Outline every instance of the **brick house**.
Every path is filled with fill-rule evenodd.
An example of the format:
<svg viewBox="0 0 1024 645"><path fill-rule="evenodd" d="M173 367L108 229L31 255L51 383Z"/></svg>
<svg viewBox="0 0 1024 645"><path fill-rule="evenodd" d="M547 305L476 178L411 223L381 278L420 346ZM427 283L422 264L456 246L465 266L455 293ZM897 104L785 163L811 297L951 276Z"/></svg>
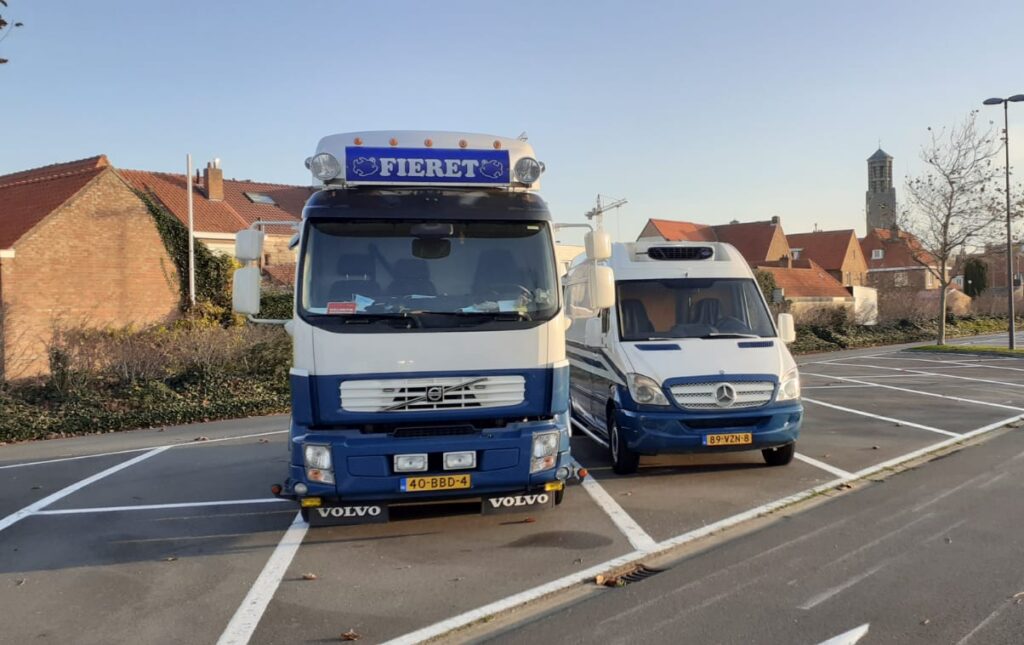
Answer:
<svg viewBox="0 0 1024 645"><path fill-rule="evenodd" d="M9 379L38 375L48 370L47 348L55 327L64 325L111 326L143 325L172 320L179 310L178 276L148 209L103 155L0 176L0 301L3 313L0 343L0 376Z"/></svg>
<svg viewBox="0 0 1024 645"><path fill-rule="evenodd" d="M218 162L208 163L201 175L198 171L193 183L193 215L196 238L215 252L233 255L235 234L258 221L301 221L302 208L314 189L309 187L266 183L247 180L224 179L223 170ZM134 170L119 170L122 176L136 189L148 195L184 224L188 222L186 175ZM289 226L268 227L261 264L268 282L277 286L290 286L294 280L295 254L288 247L294 232Z"/></svg>
<svg viewBox="0 0 1024 645"><path fill-rule="evenodd" d="M855 305L853 294L820 265L809 259L794 260L788 259L769 265L760 265L755 268L772 275L783 299L789 302L790 312L799 317L816 309L826 308L830 309L841 308L853 312Z"/></svg>
<svg viewBox="0 0 1024 645"><path fill-rule="evenodd" d="M867 284L884 292L898 290L917 291L937 289L941 286L931 267L937 271L937 262L933 256L925 250L918 239L910 233L893 227L870 229L865 237L860 240L862 251L868 265L867 276Z"/></svg>
<svg viewBox="0 0 1024 645"><path fill-rule="evenodd" d="M808 259L820 266L844 286L864 286L867 282L868 265L859 241L854 230L820 231L788 235L787 239L794 260Z"/></svg>

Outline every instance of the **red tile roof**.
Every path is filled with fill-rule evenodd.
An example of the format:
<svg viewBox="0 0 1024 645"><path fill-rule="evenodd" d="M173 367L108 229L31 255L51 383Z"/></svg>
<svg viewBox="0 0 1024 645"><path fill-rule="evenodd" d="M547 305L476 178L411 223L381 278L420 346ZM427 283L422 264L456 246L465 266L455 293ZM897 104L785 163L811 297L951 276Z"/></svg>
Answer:
<svg viewBox="0 0 1024 645"><path fill-rule="evenodd" d="M851 228L846 230L824 231L818 231L810 233L794 234L786 235L791 249L801 249L800 257L813 260L827 270L842 271L851 240L854 244L858 243L854 232Z"/></svg>
<svg viewBox="0 0 1024 645"><path fill-rule="evenodd" d="M271 283L284 286L294 286L295 281L296 265L294 262L289 264L280 264L264 266L263 272Z"/></svg>
<svg viewBox="0 0 1024 645"><path fill-rule="evenodd" d="M193 181L193 210L196 231L210 233L235 233L258 221L301 220L302 208L314 189L307 187L264 183L245 180L224 179L223 183L224 189L224 199L220 201L208 200L201 185ZM119 170L120 174L137 189L153 196L185 225L188 220L186 178L184 174L179 174L132 170ZM276 204L256 204L246 196L246 192L263 194L272 198ZM270 227L267 232L287 234L292 230L287 227Z"/></svg>
<svg viewBox="0 0 1024 645"><path fill-rule="evenodd" d="M648 225L654 227L662 237L669 241L718 241L732 244L747 261L753 264L780 259L769 255L776 233L780 226L777 222L767 221L728 224L711 226L697 223L655 219L650 219Z"/></svg>
<svg viewBox="0 0 1024 645"><path fill-rule="evenodd" d="M777 287L783 289L785 298L814 297L837 298L845 298L850 297L850 292L839 282L829 274L820 266L810 260L794 261L792 268L784 266L760 266L756 269L770 273L774 276Z"/></svg>
<svg viewBox="0 0 1024 645"><path fill-rule="evenodd" d="M906 231L883 228L875 228L868 231L867 235L859 241L869 269L898 268L924 268L922 262L934 265L937 259L925 250L918 239L912 234ZM876 249L882 249L884 253L882 259L872 259L872 251Z"/></svg>
<svg viewBox="0 0 1024 645"><path fill-rule="evenodd" d="M48 215L75 195L90 181L110 166L104 154L95 157L28 170L0 176L0 250L9 248Z"/></svg>

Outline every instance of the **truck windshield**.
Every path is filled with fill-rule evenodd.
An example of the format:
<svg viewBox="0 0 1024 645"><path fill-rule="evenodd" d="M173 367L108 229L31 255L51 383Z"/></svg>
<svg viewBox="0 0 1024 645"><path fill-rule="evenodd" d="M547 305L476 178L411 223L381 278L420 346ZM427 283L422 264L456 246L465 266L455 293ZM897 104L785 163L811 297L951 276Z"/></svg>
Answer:
<svg viewBox="0 0 1024 645"><path fill-rule="evenodd" d="M720 338L775 337L775 331L757 285L752 279L666 279L618 282L617 287L617 304L621 339L626 341L647 340L655 338Z"/></svg>
<svg viewBox="0 0 1024 645"><path fill-rule="evenodd" d="M305 315L329 317L339 322L364 324L401 322L406 327L466 327L492 321L511 323L551 319L558 310L558 291L550 232L546 222L466 221L353 221L313 221L307 229L301 279L301 304Z"/></svg>

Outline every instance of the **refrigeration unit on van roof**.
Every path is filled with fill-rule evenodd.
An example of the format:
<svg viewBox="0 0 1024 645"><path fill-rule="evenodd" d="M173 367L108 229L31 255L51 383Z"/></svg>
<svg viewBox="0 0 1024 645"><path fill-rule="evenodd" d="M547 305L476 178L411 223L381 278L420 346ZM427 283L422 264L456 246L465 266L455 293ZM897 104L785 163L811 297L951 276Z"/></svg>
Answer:
<svg viewBox="0 0 1024 645"><path fill-rule="evenodd" d="M306 166L326 188L370 186L481 188L515 190L537 190L544 165L536 160L532 146L525 140L470 133L418 131L367 131L331 135L320 139L315 155L306 160Z"/></svg>

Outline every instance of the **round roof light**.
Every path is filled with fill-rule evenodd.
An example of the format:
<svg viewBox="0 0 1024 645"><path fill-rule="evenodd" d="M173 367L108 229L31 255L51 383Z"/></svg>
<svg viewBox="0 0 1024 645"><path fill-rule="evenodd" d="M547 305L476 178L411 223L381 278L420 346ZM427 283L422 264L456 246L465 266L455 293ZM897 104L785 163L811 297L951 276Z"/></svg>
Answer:
<svg viewBox="0 0 1024 645"><path fill-rule="evenodd" d="M338 160L332 155L326 152L322 152L310 158L309 168L314 176L319 180L325 182L338 176L341 172L341 166Z"/></svg>
<svg viewBox="0 0 1024 645"><path fill-rule="evenodd" d="M465 148L468 146L468 142L464 139L460 139L458 143L459 147L461 148Z"/></svg>
<svg viewBox="0 0 1024 645"><path fill-rule="evenodd" d="M361 137L355 137L353 143L354 141L354 145L359 146L363 145L363 141Z"/></svg>
<svg viewBox="0 0 1024 645"><path fill-rule="evenodd" d="M433 142L432 139L429 138L425 139L424 144L428 148L433 146Z"/></svg>
<svg viewBox="0 0 1024 645"><path fill-rule="evenodd" d="M525 184L532 184L538 180L542 171L542 166L537 160L530 157L523 157L517 161L514 167L514 174L516 181Z"/></svg>

